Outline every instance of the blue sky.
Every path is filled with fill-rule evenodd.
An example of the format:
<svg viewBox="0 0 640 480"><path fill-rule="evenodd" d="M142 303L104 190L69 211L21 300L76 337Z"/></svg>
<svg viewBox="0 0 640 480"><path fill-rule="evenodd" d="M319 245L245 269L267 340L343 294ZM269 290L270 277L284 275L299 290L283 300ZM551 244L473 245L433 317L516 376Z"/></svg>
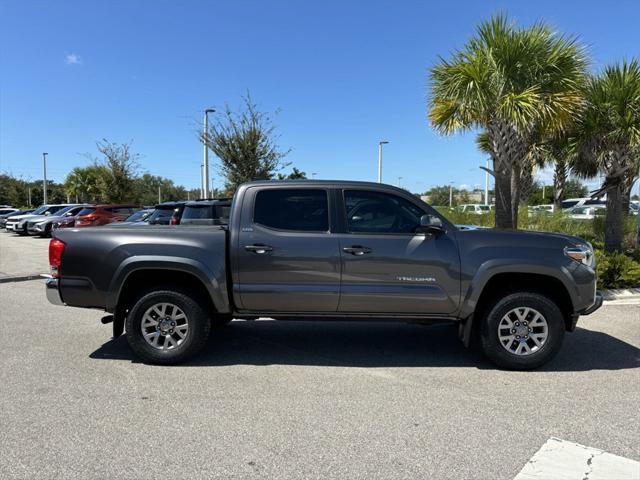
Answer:
<svg viewBox="0 0 640 480"><path fill-rule="evenodd" d="M401 184L417 193L437 184L484 185L484 175L477 167L485 160L475 147L473 134L439 137L429 127L426 120L427 71L440 55L445 56L468 40L478 22L501 10L523 25L543 18L561 32L577 35L588 46L595 70L609 62L640 55L640 2L636 1L429 1L159 1L58 1L2 0L0 8L0 169L27 178L41 178L41 151L49 152L49 177L61 182L71 167L88 163L83 153L95 153L95 141L104 138L118 142L133 141L133 150L142 154L141 169L170 178L180 185L198 187L202 150L196 135L204 106L238 105L247 89L263 110L282 109L275 118L282 148L293 148L288 160L308 174L317 173L316 178L376 180L377 140L390 140L385 147L383 181ZM214 169L214 186L223 184Z"/></svg>

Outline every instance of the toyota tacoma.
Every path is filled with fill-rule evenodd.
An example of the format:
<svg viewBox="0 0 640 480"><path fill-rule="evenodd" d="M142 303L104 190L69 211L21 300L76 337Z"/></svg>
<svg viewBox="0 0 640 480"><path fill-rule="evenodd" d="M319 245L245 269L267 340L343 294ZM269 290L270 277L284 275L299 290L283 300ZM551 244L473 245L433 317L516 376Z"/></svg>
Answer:
<svg viewBox="0 0 640 480"><path fill-rule="evenodd" d="M459 338L468 346L473 342L500 368L533 369L550 360L560 350L565 332L574 330L579 316L590 314L602 305L602 295L596 291L595 259L591 245L580 238L559 234L489 229L460 229L415 196L399 188L372 182L313 181L258 181L240 186L232 202L229 224L217 226L150 226L146 228L109 227L56 230L50 244L51 277L46 282L46 294L52 303L107 311L103 323L112 322L114 338L125 332L130 347L143 361L158 364L178 364L198 353L206 344L212 330L234 319L311 319L365 321L373 319L423 323L446 320L458 323Z"/></svg>

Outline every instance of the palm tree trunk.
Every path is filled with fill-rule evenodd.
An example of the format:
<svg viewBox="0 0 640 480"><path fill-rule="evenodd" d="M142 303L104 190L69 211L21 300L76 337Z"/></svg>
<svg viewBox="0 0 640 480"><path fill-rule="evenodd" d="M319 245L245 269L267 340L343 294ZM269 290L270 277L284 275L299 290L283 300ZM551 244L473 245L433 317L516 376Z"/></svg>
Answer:
<svg viewBox="0 0 640 480"><path fill-rule="evenodd" d="M491 145L493 164L493 170L495 182L495 228L510 229L515 228L512 212L511 180L514 152L518 150L518 140L517 132L507 124L498 120L492 120L487 127L487 132L491 140Z"/></svg>
<svg viewBox="0 0 640 480"><path fill-rule="evenodd" d="M611 185L607 192L605 230L605 251L610 252L622 251L623 230L624 214L623 215L622 198L623 194L622 185L619 178L610 180Z"/></svg>
<svg viewBox="0 0 640 480"><path fill-rule="evenodd" d="M521 188L521 181L522 169L520 164L516 162L512 167L510 179L511 201L511 220L513 228L517 228L518 222L518 212L520 200Z"/></svg>
<svg viewBox="0 0 640 480"><path fill-rule="evenodd" d="M561 210L562 203L564 192L565 187L568 175L568 170L566 160L562 159L563 160L557 159L554 170L554 204L557 211Z"/></svg>
<svg viewBox="0 0 640 480"><path fill-rule="evenodd" d="M513 222L511 210L511 175L509 170L496 168L496 162L494 159L495 196L495 224L496 228L509 229L513 229Z"/></svg>

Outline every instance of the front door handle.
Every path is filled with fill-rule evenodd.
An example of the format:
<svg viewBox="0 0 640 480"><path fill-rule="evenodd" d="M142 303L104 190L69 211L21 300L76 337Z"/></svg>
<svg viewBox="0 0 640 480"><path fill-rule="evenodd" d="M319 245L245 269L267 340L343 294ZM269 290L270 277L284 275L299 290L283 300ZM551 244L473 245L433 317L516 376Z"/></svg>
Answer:
<svg viewBox="0 0 640 480"><path fill-rule="evenodd" d="M244 247L246 251L247 251L258 254L265 254L273 251L273 248L270 246L260 244L256 244L254 245L248 245Z"/></svg>
<svg viewBox="0 0 640 480"><path fill-rule="evenodd" d="M344 247L343 250L345 253L349 253L353 255L360 256L364 255L365 254L371 253L372 249L367 247L356 245L348 247Z"/></svg>

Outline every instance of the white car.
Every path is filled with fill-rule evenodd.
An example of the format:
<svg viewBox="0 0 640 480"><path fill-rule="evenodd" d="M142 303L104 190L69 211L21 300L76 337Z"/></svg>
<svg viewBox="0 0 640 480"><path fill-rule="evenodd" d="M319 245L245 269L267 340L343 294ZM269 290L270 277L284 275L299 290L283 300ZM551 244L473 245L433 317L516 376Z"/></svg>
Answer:
<svg viewBox="0 0 640 480"><path fill-rule="evenodd" d="M567 199L562 201L561 205L562 211L568 212L572 208L576 207L589 206L602 206L606 205L606 196L599 199L594 199L590 197L576 198Z"/></svg>
<svg viewBox="0 0 640 480"><path fill-rule="evenodd" d="M458 207L459 211L466 213L471 213L479 215L486 214L490 212L490 206L482 204L466 204L464 205L459 205Z"/></svg>
<svg viewBox="0 0 640 480"><path fill-rule="evenodd" d="M601 205L597 205L595 206L585 206L575 207L569 210L568 215L569 218L581 220L589 220L593 219L598 216L606 216L606 207Z"/></svg>

